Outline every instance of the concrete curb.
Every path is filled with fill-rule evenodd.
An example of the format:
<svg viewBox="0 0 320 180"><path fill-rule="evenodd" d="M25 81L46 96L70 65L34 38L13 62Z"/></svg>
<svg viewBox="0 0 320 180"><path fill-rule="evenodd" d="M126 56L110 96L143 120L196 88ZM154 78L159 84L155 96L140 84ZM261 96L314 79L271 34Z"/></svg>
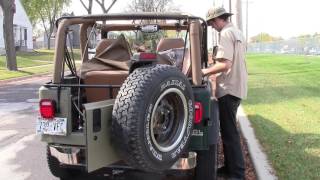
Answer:
<svg viewBox="0 0 320 180"><path fill-rule="evenodd" d="M261 146L255 136L254 131L241 105L238 110L238 114L237 115L240 126L240 130L248 146L248 150L258 179L261 180L277 180L278 178L275 174L275 172L268 162L266 154L262 151Z"/></svg>

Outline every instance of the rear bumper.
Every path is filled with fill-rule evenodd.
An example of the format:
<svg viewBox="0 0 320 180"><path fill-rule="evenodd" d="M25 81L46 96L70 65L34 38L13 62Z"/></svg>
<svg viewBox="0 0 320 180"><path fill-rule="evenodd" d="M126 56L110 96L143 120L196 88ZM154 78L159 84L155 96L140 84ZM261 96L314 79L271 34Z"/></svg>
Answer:
<svg viewBox="0 0 320 180"><path fill-rule="evenodd" d="M85 149L84 147L72 146L51 145L49 145L50 155L56 158L57 158L62 165L82 166L86 166L85 153Z"/></svg>
<svg viewBox="0 0 320 180"><path fill-rule="evenodd" d="M189 152L188 157L186 158L179 158L178 161L169 169L176 170L187 170L192 169L196 167L196 159L197 155L196 152Z"/></svg>
<svg viewBox="0 0 320 180"><path fill-rule="evenodd" d="M85 147L76 146L58 145L49 145L50 155L56 158L57 158L62 165L79 166L87 167L86 166L86 161L85 154L86 156L86 151ZM189 152L189 153L188 157L184 158L180 158L170 169L171 170L187 170L192 169L196 167L196 160L197 154L194 152Z"/></svg>

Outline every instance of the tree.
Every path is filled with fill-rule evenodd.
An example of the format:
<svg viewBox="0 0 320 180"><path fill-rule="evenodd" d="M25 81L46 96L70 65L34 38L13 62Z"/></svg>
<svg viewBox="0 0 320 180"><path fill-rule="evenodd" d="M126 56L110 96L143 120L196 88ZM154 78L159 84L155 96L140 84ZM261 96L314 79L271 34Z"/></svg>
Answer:
<svg viewBox="0 0 320 180"><path fill-rule="evenodd" d="M252 40L250 41L254 43L261 42L267 42L276 41L283 40L283 38L281 37L276 37L272 36L267 33L259 33L259 34L250 38Z"/></svg>
<svg viewBox="0 0 320 180"><path fill-rule="evenodd" d="M92 10L93 0L88 0L88 6L85 4L83 0L80 0L80 1L83 6L87 11L88 14L92 14Z"/></svg>
<svg viewBox="0 0 320 180"><path fill-rule="evenodd" d="M109 11L113 6L117 0L112 0L112 1L108 8L106 8L105 0L95 0L95 1L101 8L101 9L105 14L109 12ZM83 0L80 0L80 1L83 6L87 11L88 14L92 14L93 0L88 0L88 7L86 4Z"/></svg>
<svg viewBox="0 0 320 180"><path fill-rule="evenodd" d="M103 12L104 14L105 12L105 14L109 12L109 11L113 6L117 0L112 0L112 1L108 8L105 7L105 0L95 0L99 5L101 8Z"/></svg>
<svg viewBox="0 0 320 180"><path fill-rule="evenodd" d="M3 32L5 42L6 56L6 65L7 69L11 71L15 71L17 70L16 53L14 44L13 25L13 18L15 11L15 5L14 0L0 0L0 5L3 11L4 19L3 27L4 33Z"/></svg>
<svg viewBox="0 0 320 180"><path fill-rule="evenodd" d="M33 25L34 25L40 21L44 29L47 40L48 41L47 48L50 49L50 40L54 30L56 18L60 16L64 8L70 4L71 0L23 0L21 1Z"/></svg>
<svg viewBox="0 0 320 180"><path fill-rule="evenodd" d="M171 11L175 11L179 10L172 5L172 0L132 0L132 3L128 5L129 11L138 12L165 12Z"/></svg>

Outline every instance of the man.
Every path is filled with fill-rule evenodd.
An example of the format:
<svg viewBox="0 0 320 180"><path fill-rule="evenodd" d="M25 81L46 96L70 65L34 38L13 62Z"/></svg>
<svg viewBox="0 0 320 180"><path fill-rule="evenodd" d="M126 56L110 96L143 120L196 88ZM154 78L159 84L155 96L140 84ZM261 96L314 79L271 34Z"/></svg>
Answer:
<svg viewBox="0 0 320 180"><path fill-rule="evenodd" d="M236 117L237 109L240 104L241 99L245 99L247 95L247 72L245 58L246 45L245 40L241 32L230 23L228 19L233 14L229 13L228 14L224 8L210 8L206 18L208 25L212 27L219 32L218 46L215 58L216 62L213 66L202 70L203 76L211 76L216 74L216 97L218 100L219 105L220 125L225 159L224 166L218 169L218 176L223 176L232 179L244 179L244 171L245 169L243 156L241 148L239 133L237 128Z"/></svg>

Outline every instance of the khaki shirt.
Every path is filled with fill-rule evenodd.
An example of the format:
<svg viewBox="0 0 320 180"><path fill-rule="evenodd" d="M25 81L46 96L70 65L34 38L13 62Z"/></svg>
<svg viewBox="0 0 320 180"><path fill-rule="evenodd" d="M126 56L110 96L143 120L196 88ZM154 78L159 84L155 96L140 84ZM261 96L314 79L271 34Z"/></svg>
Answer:
<svg viewBox="0 0 320 180"><path fill-rule="evenodd" d="M228 71L224 72L217 76L217 86L216 97L219 98L225 95L229 94L237 97L244 100L247 96L247 71L245 59L246 45L245 39L242 34L242 32L235 27L230 23L223 28L219 34L218 49L216 57L217 61L224 59L230 60L232 62L232 66Z"/></svg>

